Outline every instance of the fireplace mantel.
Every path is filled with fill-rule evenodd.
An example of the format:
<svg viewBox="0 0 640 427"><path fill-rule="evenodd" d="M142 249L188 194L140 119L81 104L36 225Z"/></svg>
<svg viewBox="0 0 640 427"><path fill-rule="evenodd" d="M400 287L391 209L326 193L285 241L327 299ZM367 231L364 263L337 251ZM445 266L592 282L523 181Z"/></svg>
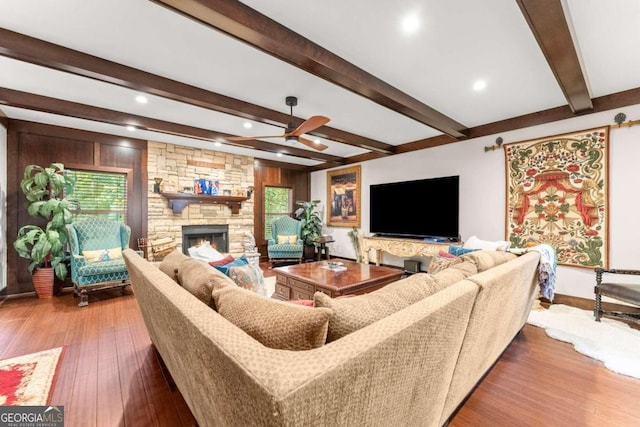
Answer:
<svg viewBox="0 0 640 427"><path fill-rule="evenodd" d="M180 214L187 205L192 203L211 204L226 204L231 210L232 214L239 214L242 202L248 199L248 197L240 196L220 196L183 193L159 193L168 200L169 207L172 208L174 214Z"/></svg>

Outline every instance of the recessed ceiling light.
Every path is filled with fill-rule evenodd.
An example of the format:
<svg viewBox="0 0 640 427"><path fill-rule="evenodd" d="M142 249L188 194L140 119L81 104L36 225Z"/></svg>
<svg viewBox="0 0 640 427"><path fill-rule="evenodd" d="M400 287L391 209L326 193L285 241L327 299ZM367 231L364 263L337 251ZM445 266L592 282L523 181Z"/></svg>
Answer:
<svg viewBox="0 0 640 427"><path fill-rule="evenodd" d="M215 141L214 144L214 146L218 147L222 146L222 143L218 141Z"/></svg>
<svg viewBox="0 0 640 427"><path fill-rule="evenodd" d="M283 154L281 153L277 153L277 157L283 157Z"/></svg>
<svg viewBox="0 0 640 427"><path fill-rule="evenodd" d="M138 103L145 104L149 101L148 100L146 96L142 95L137 95L135 99Z"/></svg>
<svg viewBox="0 0 640 427"><path fill-rule="evenodd" d="M481 91L485 89L487 85L487 84L485 80L477 80L473 85L473 89L476 91Z"/></svg>
<svg viewBox="0 0 640 427"><path fill-rule="evenodd" d="M244 128L249 129L253 127L252 123L248 122L244 122L243 125Z"/></svg>
<svg viewBox="0 0 640 427"><path fill-rule="evenodd" d="M314 143L318 145L322 143L321 142L319 139L315 138L313 141Z"/></svg>
<svg viewBox="0 0 640 427"><path fill-rule="evenodd" d="M127 125L126 128L128 131L132 132L136 131L136 127L132 125Z"/></svg>
<svg viewBox="0 0 640 427"><path fill-rule="evenodd" d="M402 30L407 34L416 32L420 25L420 22L418 17L416 14L412 13L404 17L402 21Z"/></svg>

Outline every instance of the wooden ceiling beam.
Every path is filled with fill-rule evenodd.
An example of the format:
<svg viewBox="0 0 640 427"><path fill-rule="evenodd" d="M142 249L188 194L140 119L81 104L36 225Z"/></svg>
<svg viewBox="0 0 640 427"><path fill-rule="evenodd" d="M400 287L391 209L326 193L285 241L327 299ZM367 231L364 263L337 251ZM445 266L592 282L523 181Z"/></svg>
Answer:
<svg viewBox="0 0 640 427"><path fill-rule="evenodd" d="M573 38L573 28L565 0L516 0L550 67L572 111L578 113L592 110L593 106L588 86L580 59L580 53Z"/></svg>
<svg viewBox="0 0 640 427"><path fill-rule="evenodd" d="M93 79L203 108L285 128L290 120L289 114L283 113L153 74L35 38L5 29L0 28L0 54L10 58ZM386 154L393 154L395 146L327 126L322 126L309 134L349 145ZM293 117L301 122L306 119Z"/></svg>
<svg viewBox="0 0 640 427"><path fill-rule="evenodd" d="M0 87L0 105L4 105L89 120L121 126L134 126L139 129L213 142L222 142L223 144L274 153L280 153L291 156L340 165L345 162L342 157L270 143L258 140L235 142L226 141L223 139L231 135L210 130L160 120L78 103ZM212 150L216 149L212 146Z"/></svg>
<svg viewBox="0 0 640 427"><path fill-rule="evenodd" d="M376 103L456 138L465 136L466 127L414 98L282 25L236 0L150 0L211 27L314 75L360 95Z"/></svg>

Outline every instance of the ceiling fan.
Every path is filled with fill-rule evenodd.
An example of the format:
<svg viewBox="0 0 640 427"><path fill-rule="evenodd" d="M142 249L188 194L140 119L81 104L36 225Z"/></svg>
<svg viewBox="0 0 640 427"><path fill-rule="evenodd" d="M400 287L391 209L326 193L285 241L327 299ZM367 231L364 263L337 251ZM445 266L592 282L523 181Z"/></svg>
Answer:
<svg viewBox="0 0 640 427"><path fill-rule="evenodd" d="M324 125L330 121L329 117L321 116L313 116L309 118L296 127L293 122L293 107L297 105L297 97L291 96L287 96L285 100L286 105L290 107L290 120L283 135L258 136L242 137L227 137L228 140L233 141L242 141L266 138L284 137L287 142L299 142L311 148L322 151L328 148L328 146L323 144L314 142L301 136L306 133L310 132Z"/></svg>

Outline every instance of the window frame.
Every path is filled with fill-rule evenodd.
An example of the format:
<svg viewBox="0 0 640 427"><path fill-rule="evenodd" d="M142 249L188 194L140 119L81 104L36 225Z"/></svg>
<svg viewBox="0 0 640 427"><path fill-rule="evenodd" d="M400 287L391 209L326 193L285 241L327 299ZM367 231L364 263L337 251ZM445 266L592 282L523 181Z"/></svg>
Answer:
<svg viewBox="0 0 640 427"><path fill-rule="evenodd" d="M125 175L126 187L126 196L127 200L125 218L124 224L132 217L133 184L133 169L129 168L123 168L103 166L94 166L83 164L65 163L65 169L72 171L92 172L101 173L112 173ZM69 199L73 199L72 195Z"/></svg>
<svg viewBox="0 0 640 427"><path fill-rule="evenodd" d="M288 212L284 212L279 216L283 216L285 215L293 217L294 213L295 205L294 197L295 193L295 188L289 185L275 184L263 184L263 206L262 219L264 226L263 236L266 242L272 237L271 233L267 237L267 231L271 232L271 228L270 223L267 222L267 214L271 215L273 213L267 211L266 207L267 201L267 188L282 188L288 190L289 202Z"/></svg>

